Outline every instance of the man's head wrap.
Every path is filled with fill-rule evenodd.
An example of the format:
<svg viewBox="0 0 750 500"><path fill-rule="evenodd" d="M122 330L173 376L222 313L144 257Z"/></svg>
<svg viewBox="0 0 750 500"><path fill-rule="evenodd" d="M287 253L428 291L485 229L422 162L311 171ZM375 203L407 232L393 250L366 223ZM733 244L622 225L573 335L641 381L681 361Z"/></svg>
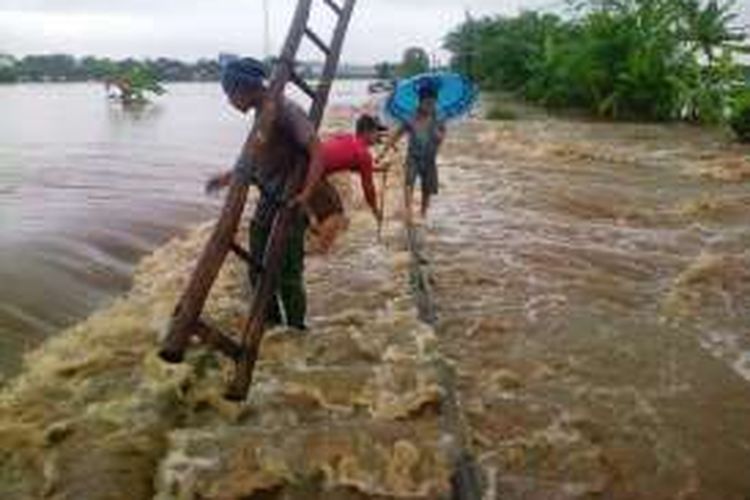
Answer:
<svg viewBox="0 0 750 500"><path fill-rule="evenodd" d="M221 75L221 81L222 87L225 93L230 96L238 92L248 92L262 88L268 73L266 66L260 61L249 57L231 60L223 65Z"/></svg>

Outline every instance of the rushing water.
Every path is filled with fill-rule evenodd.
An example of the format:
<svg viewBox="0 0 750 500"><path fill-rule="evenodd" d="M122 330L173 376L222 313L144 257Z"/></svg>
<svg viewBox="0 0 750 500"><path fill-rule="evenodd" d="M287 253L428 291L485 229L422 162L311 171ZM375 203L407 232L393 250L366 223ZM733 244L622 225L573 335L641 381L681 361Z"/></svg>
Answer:
<svg viewBox="0 0 750 500"><path fill-rule="evenodd" d="M743 499L750 493L750 225L750 150L733 144L718 132L681 126L594 123L533 117L513 123L464 125L455 130L443 157L443 194L436 203L427 244L433 267L445 354L456 361L461 395L479 460L499 498Z"/></svg>
<svg viewBox="0 0 750 500"><path fill-rule="evenodd" d="M203 181L210 175L230 166L249 127L245 119L226 105L217 84L170 84L167 94L143 109L129 111L107 100L101 85L81 84L0 86L0 317L0 374L16 368L20 352L63 327L70 325L128 288L134 263L188 225L214 216L218 201L203 195ZM344 82L334 87L331 104L357 104L366 99L365 82Z"/></svg>
<svg viewBox="0 0 750 500"><path fill-rule="evenodd" d="M25 477L34 489L42 477L74 498L103 498L91 493L92 468L123 496L138 477L146 499L152 495L154 463L160 463L159 488L235 491L237 498L309 477L347 491L331 498L408 496L433 499L446 483L435 404L440 395L431 369L433 356L442 357L457 370L457 394L476 461L487 477L488 498L535 499L745 499L750 491L750 182L750 151L717 132L682 126L596 123L522 113L523 120L500 123L473 121L452 127L440 159L442 190L423 232L439 315L436 335L417 323L407 289L407 261L397 214L397 180L392 177L385 240L376 244L374 224L366 213L352 211L352 226L331 257L308 260L312 335L301 337L274 331L266 340L249 408L228 408L217 395L222 387L221 374L199 354L175 373L154 360L156 333L167 319L208 229L163 248L143 263L132 295L36 352L27 374L0 405L1 441L21 458L0 459L0 478ZM2 251L3 357L23 344L19 323L38 336L71 321L127 285L131 266L137 257L190 222L216 213L216 202L201 195L201 181L233 156L247 126L226 108L214 86L178 86L156 107L134 116L108 104L89 86L0 88L0 104L17 118L2 117ZM217 284L206 312L233 330L244 322L243 269L235 260ZM50 449L39 436L54 428L63 434L78 425L75 436ZM110 423L135 420L143 424L125 433ZM341 102L362 99L361 90L336 94Z"/></svg>

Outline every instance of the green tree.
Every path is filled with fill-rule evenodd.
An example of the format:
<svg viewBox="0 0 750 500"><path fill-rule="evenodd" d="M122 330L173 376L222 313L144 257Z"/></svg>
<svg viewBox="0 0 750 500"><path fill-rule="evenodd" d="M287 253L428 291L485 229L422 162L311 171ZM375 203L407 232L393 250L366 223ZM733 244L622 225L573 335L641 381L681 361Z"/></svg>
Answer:
<svg viewBox="0 0 750 500"><path fill-rule="evenodd" d="M0 83L11 83L16 81L18 76L17 71L17 61L11 56L0 53Z"/></svg>
<svg viewBox="0 0 750 500"><path fill-rule="evenodd" d="M382 62L375 65L376 75L378 79L389 80L394 78L396 74L396 65L392 64L388 62Z"/></svg>
<svg viewBox="0 0 750 500"><path fill-rule="evenodd" d="M732 111L730 117L729 123L732 129L735 133L737 137L741 142L750 143L750 85L736 93L732 105Z"/></svg>
<svg viewBox="0 0 750 500"><path fill-rule="evenodd" d="M82 74L75 58L72 56L64 54L55 54L51 55L33 55L24 57L20 63L20 69L22 74L32 81L42 81L46 80L57 81L73 81L82 79Z"/></svg>
<svg viewBox="0 0 750 500"><path fill-rule="evenodd" d="M683 41L694 44L694 50L698 50L702 53L709 65L713 63L717 56L717 51L722 51L726 49L735 49L744 40L745 36L740 28L736 27L735 23L738 17L736 10L737 2L733 0L722 2L715 0L710 0L704 4L701 0L679 0L681 15L679 20L681 24L680 35Z"/></svg>
<svg viewBox="0 0 750 500"><path fill-rule="evenodd" d="M487 88L510 90L531 100L549 106L579 107L609 118L637 118L657 120L685 119L703 122L724 121L737 87L744 85L737 63L737 53L743 50L744 33L734 27L734 1L704 0L580 0L572 2L575 14L566 20L543 13L527 12L515 17L469 19L446 37L445 46L452 54L453 67L469 74Z"/></svg>
<svg viewBox="0 0 750 500"><path fill-rule="evenodd" d="M452 54L452 64L453 68L491 87L515 90L520 90L533 75L540 63L548 43L552 43L562 30L560 18L554 15L525 12L517 17L501 17L476 20L470 18L461 26L446 37L444 45Z"/></svg>
<svg viewBox="0 0 750 500"><path fill-rule="evenodd" d="M100 80L104 79L118 71L116 63L110 59L106 58L99 58L88 56L80 60L81 71L82 70L88 80Z"/></svg>
<svg viewBox="0 0 750 500"><path fill-rule="evenodd" d="M149 94L160 95L165 93L166 89L162 86L154 72L144 65L137 64L126 63L125 68L120 68L114 73L108 76L106 80L108 87L112 86L118 89L119 93L119 99L126 105L132 105L145 103L149 101Z"/></svg>
<svg viewBox="0 0 750 500"><path fill-rule="evenodd" d="M430 67L430 61L429 56L424 49L417 47L411 47L405 51L400 65L398 71L400 77L405 78L429 71Z"/></svg>

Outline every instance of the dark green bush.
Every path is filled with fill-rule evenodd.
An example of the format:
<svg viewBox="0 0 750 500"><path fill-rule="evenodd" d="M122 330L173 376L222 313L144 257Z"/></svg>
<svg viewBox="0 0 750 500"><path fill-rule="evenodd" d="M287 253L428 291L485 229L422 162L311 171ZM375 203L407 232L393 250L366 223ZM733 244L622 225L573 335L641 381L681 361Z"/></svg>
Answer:
<svg viewBox="0 0 750 500"><path fill-rule="evenodd" d="M518 119L518 114L512 110L497 103L492 105L489 109L486 114L486 119L496 121L512 121Z"/></svg>
<svg viewBox="0 0 750 500"><path fill-rule="evenodd" d="M741 142L750 143L750 89L746 89L737 96L733 105L730 120L730 126Z"/></svg>

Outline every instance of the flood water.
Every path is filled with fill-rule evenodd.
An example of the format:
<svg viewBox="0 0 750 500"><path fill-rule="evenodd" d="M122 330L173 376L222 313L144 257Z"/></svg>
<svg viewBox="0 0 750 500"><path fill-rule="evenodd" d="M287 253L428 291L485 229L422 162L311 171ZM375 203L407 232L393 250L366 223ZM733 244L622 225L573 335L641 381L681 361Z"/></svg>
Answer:
<svg viewBox="0 0 750 500"><path fill-rule="evenodd" d="M231 166L248 130L248 121L226 105L218 84L174 84L154 105L138 110L127 110L107 100L102 86L94 84L0 85L0 374L16 370L21 353L62 328L76 322L129 288L133 267L141 257L190 225L213 217L220 201L203 195L203 182L211 175ZM367 97L364 82L343 82L334 87L331 104L359 104Z"/></svg>
<svg viewBox="0 0 750 500"><path fill-rule="evenodd" d="M683 126L592 123L533 116L514 122L457 126L443 157L443 193L436 203L426 245L433 269L445 354L456 363L461 395L480 464L499 498L745 499L750 492L750 166L749 149L734 145L720 132Z"/></svg>
<svg viewBox="0 0 750 500"><path fill-rule="evenodd" d="M167 320L209 227L164 247L142 264L133 295L38 351L28 372L0 408L0 421L12 422L4 436L32 459L10 463L9 479L23 469L33 478L53 469L51 482L76 493L70 498L105 498L91 493L91 470L101 465L104 483L125 495L133 482L119 460L142 456L138 432L160 436L137 472L146 498L153 497L153 464L160 462L159 491L180 488L210 497L216 483L224 495L242 498L307 474L345 492L338 496L289 496L283 498L434 498L447 481L435 402L441 397L431 366L436 357L456 369L456 394L473 456L486 479L487 499L747 499L750 489L750 148L734 145L722 132L677 125L612 124L551 117L523 109L518 120L505 122L470 121L452 126L440 160L441 189L428 222L421 227L438 315L436 331L418 324L409 292L408 261L398 202L398 179L391 177L384 241L377 242L374 223L366 212L353 210L350 229L331 256L308 259L312 335L301 337L282 331L268 335L248 412L227 410L217 395L223 385L217 369L202 378L183 366L184 381L154 360L156 333ZM178 86L151 111L130 116L100 100L95 87L79 86L5 88L1 105L15 108L16 121L2 117L2 253L3 355L7 364L28 340L32 343L127 287L130 268L140 255L190 223L216 215L218 206L200 193L203 179L233 158L247 126L227 109L214 86ZM245 271L235 259L207 305L208 315L235 329L242 324L247 300L241 285ZM38 436L55 423L83 417L103 422L50 453ZM162 414L174 391L150 389L156 380L179 389L190 418ZM127 433L109 422L133 421L133 413L156 420ZM337 93L340 102L364 100L362 89ZM100 441L117 444L100 448L93 459L80 451Z"/></svg>

